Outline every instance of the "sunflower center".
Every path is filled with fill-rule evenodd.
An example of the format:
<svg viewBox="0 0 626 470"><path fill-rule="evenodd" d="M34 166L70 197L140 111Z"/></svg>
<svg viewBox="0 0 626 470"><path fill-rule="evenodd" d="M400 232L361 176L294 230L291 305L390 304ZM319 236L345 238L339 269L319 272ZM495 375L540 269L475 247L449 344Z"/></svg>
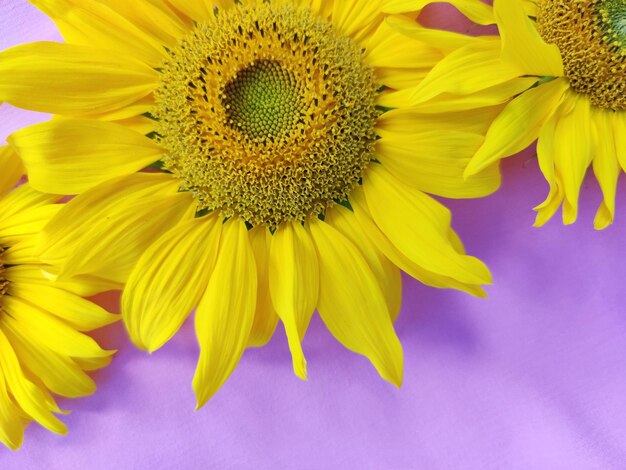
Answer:
<svg viewBox="0 0 626 470"><path fill-rule="evenodd" d="M559 47L564 64L565 74L572 88L577 92L588 95L593 105L602 108L616 110L626 110L626 2L622 0L543 0L539 5L537 17L537 27L544 40Z"/></svg>
<svg viewBox="0 0 626 470"><path fill-rule="evenodd" d="M298 109L300 105L300 93L297 81L294 74L283 68L279 63L265 60L256 62L240 71L234 79L226 85L222 102L231 126L235 129L239 130L249 138L262 140L270 137L275 138L288 133L292 130L299 116Z"/></svg>
<svg viewBox="0 0 626 470"><path fill-rule="evenodd" d="M160 86L155 94L156 106L153 113L157 121L157 138L166 151L164 168L179 177L182 190L193 191L200 211L221 210L226 217L239 216L252 225L276 226L285 221L299 221L322 214L328 207L345 200L359 181L366 167L374 158L375 124L379 114L376 108L377 85L371 69L363 64L363 52L351 39L336 31L332 25L309 10L292 4L259 3L249 6L239 3L233 7L218 11L212 20L200 24L172 50L161 68Z"/></svg>

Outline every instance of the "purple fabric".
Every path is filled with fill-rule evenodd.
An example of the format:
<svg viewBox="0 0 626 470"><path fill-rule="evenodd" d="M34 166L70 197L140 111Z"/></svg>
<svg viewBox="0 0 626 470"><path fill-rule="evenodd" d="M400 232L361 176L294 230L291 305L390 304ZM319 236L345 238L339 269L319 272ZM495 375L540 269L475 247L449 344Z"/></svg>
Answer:
<svg viewBox="0 0 626 470"><path fill-rule="evenodd" d="M575 226L563 227L557 219L541 229L532 229L532 208L548 193L531 151L505 162L503 190L483 200L451 202L455 225L471 253L488 262L496 279L488 300L475 299L459 292L431 290L406 277L403 310L396 326L405 350L405 384L400 391L383 382L364 358L348 353L330 337L316 317L303 344L309 363L309 383L293 377L287 343L280 331L266 348L247 351L234 375L204 409L195 413L191 382L198 351L190 322L169 344L151 356L132 348L120 324L97 334L105 346L120 350L112 366L95 374L99 389L94 396L60 403L74 412L65 418L70 430L69 436L56 436L35 425L29 427L22 450L14 454L0 446L0 466L3 470L212 468L219 469L425 469L589 469L624 468L626 464L626 315L623 306L626 206L620 199L616 224L603 232L592 230L593 215L601 197L595 182L588 180L582 191L581 219ZM54 29L42 15L21 0L0 1L0 49L25 41L55 37ZM0 133L2 137L25 122L38 119L0 107Z"/></svg>

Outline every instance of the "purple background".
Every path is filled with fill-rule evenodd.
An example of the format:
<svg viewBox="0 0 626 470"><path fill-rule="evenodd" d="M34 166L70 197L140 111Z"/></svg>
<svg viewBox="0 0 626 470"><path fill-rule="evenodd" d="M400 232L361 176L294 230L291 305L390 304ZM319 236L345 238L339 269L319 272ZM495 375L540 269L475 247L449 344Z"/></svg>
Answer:
<svg viewBox="0 0 626 470"><path fill-rule="evenodd" d="M437 291L405 278L404 308L396 326L405 350L405 384L400 391L382 381L365 359L347 352L328 335L318 318L314 319L304 345L309 363L309 383L293 377L287 345L280 331L264 349L247 351L232 378L206 407L195 413L191 381L198 351L190 323L165 347L150 357L130 345L120 324L97 334L106 347L120 349L112 366L95 374L99 390L93 397L60 403L74 412L65 419L70 429L69 437L56 436L35 425L29 427L22 450L13 453L0 446L0 469L212 468L221 469L259 468L457 469L462 468L553 469L626 468L626 314L621 300L626 273L625 258L626 207L621 186L616 224L603 232L593 231L592 220L601 196L595 182L589 178L583 189L580 221L572 227L562 227L557 219L541 229L532 229L532 207L543 199L547 190L531 151L505 162L503 190L483 200L451 202L455 224L470 252L488 262L497 284L488 288L489 300L480 300L452 291ZM56 38L55 29L45 17L21 0L0 1L0 49L25 41ZM23 125L41 118L0 106L0 138Z"/></svg>

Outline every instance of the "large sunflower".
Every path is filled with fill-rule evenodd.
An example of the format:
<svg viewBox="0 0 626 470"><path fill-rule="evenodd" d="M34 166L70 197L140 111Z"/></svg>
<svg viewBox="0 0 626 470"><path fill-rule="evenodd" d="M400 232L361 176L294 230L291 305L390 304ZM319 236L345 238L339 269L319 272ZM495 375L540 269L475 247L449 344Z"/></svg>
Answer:
<svg viewBox="0 0 626 470"><path fill-rule="evenodd" d="M92 295L108 288L108 283L92 278L83 277L77 280L54 283L42 275L43 265L32 256L38 232L62 206L52 203L59 197L42 194L25 184L12 190L22 176L23 167L13 151L7 146L0 148L0 420L0 441L14 450L22 444L24 423L34 420L53 432L66 433L66 426L53 414L61 412L50 392L65 397L78 397L90 394L95 390L95 384L85 372L103 367L110 362L112 352L101 349L93 339L83 333L109 324L117 318L80 296Z"/></svg>
<svg viewBox="0 0 626 470"><path fill-rule="evenodd" d="M491 46L473 44L445 59L416 92L416 102L428 100L441 93L465 96L469 94L485 94L484 87L506 86L509 81L525 77L533 82L526 90L508 94L510 101L494 121L486 135L486 139L469 164L466 175L471 176L500 159L514 154L536 141L540 168L550 186L548 198L537 209L536 225L541 225L551 218L562 204L563 223L570 224L577 219L580 186L590 164L605 196L594 221L595 228L601 229L612 223L614 217L616 186L619 174L626 166L626 2L622 0L495 0L493 8L501 39L495 38Z"/></svg>
<svg viewBox="0 0 626 470"><path fill-rule="evenodd" d="M25 162L33 188L53 193L78 194L44 230L39 251L43 260L56 266L59 280L91 272L126 285L122 301L123 317L131 338L140 348L155 351L173 335L194 308L200 355L194 381L199 406L206 402L229 376L246 347L266 344L280 319L285 328L297 376L307 377L301 342L315 308L333 335L348 348L369 358L383 378L399 385L402 379L402 351L392 323L400 309L400 269L429 285L483 295L480 285L491 281L484 263L466 254L450 223L450 212L424 192L450 197L475 197L495 191L500 181L494 168L466 180L461 173L500 106L448 116L435 106L407 107L404 99L439 59L468 43L484 39L422 28L414 19L425 1L229 1L147 0L123 1L39 0L31 1L55 21L68 43L35 43L17 47L0 54L0 99L21 107L57 114L53 120L16 132L9 140ZM465 0L452 2L476 21L489 22L491 9Z"/></svg>

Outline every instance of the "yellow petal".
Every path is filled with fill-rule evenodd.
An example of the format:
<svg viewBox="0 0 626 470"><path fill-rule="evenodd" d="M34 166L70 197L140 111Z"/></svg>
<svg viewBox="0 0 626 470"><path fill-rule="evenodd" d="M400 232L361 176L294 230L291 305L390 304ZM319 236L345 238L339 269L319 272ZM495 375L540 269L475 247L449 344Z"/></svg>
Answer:
<svg viewBox="0 0 626 470"><path fill-rule="evenodd" d="M386 257L365 234L353 212L343 206L339 205L327 212L325 221L351 241L364 258L372 272L376 276L379 286L384 294L388 310L394 322L400 312L402 297L402 281L400 271L397 266Z"/></svg>
<svg viewBox="0 0 626 470"><path fill-rule="evenodd" d="M234 0L222 0L211 2L207 0L197 0L193 1L185 0L167 0L171 5L191 19L197 22L209 20L214 17L213 8L213 4L217 4L218 8L223 8L225 4L229 4L232 6L234 4Z"/></svg>
<svg viewBox="0 0 626 470"><path fill-rule="evenodd" d="M11 282L9 286L10 295L17 297L41 309L50 313L63 320L79 331L90 331L110 324L119 320L118 316L109 313L100 306L74 294L60 289L54 282L40 283L31 281L23 275L29 276L27 271L19 270L20 266L7 268L6 276Z"/></svg>
<svg viewBox="0 0 626 470"><path fill-rule="evenodd" d="M487 25L495 23L492 9L489 5L477 0L442 0L447 3L451 4L467 17L478 24ZM415 10L421 9L427 5L435 2L432 0L385 0L384 7L385 11L392 12L404 11L408 8Z"/></svg>
<svg viewBox="0 0 626 470"><path fill-rule="evenodd" d="M554 158L555 165L562 179L565 198L563 206L563 222L568 225L576 221L578 210L578 198L582 182L596 150L590 134L594 131L590 116L590 100L585 96L580 96L571 91L569 99L573 102L573 109L569 114L562 116L557 125L554 136L555 141Z"/></svg>
<svg viewBox="0 0 626 470"><path fill-rule="evenodd" d="M492 193L497 190L500 184L499 169L494 165L477 175L469 178L464 178L464 171L471 157L481 145L484 139L482 135L464 132L446 131L426 131L421 133L405 134L387 133L385 137L376 142L376 157L394 176L410 186L432 194L452 198L464 198L481 197Z"/></svg>
<svg viewBox="0 0 626 470"><path fill-rule="evenodd" d="M18 215L25 211L50 204L58 201L61 197L56 195L43 193L32 188L30 184L24 184L12 190L9 194L0 199L0 221L11 216Z"/></svg>
<svg viewBox="0 0 626 470"><path fill-rule="evenodd" d="M400 30L394 28L386 21L380 24L373 34L369 37L364 55L363 60L373 67L377 68L384 67L399 67L409 69L432 67L443 57L442 53L429 44L419 41L414 41Z"/></svg>
<svg viewBox="0 0 626 470"><path fill-rule="evenodd" d="M0 173L0 199L11 190L21 179L24 173L23 165L18 156L12 148L8 146L0 146L0 167L2 170Z"/></svg>
<svg viewBox="0 0 626 470"><path fill-rule="evenodd" d="M615 142L615 146L617 150L617 157L623 170L626 171L626 113L622 112L617 112L612 115L612 125L613 135Z"/></svg>
<svg viewBox="0 0 626 470"><path fill-rule="evenodd" d="M417 264L432 272L451 277L461 282L471 284L490 284L491 276L485 265L478 259L458 253L450 243L448 237L451 216L448 210L429 196L408 187L392 176L379 165L372 165L365 176L363 184L368 206L376 223L398 249L406 256Z"/></svg>
<svg viewBox="0 0 626 470"><path fill-rule="evenodd" d="M166 52L160 39L140 29L125 17L102 3L89 0L29 0L53 20L67 43L88 46L117 51L141 60L152 66L158 66L165 57ZM141 2L147 17L153 8L148 2ZM159 19L167 25L167 16L161 15Z"/></svg>
<svg viewBox="0 0 626 470"><path fill-rule="evenodd" d="M317 303L319 284L319 272L317 256L313 242L308 233L301 224L288 222L280 226L272 236L269 263L269 283L272 302L276 312L284 324L293 361L294 373L302 379L306 380L306 361L302 350L301 343L309 324Z"/></svg>
<svg viewBox="0 0 626 470"><path fill-rule="evenodd" d="M379 2L368 0L354 0L350 2L342 1L334 1L332 16L332 23L337 29L346 35L358 40L361 33L374 25L375 21L381 18L381 11Z"/></svg>
<svg viewBox="0 0 626 470"><path fill-rule="evenodd" d="M51 121L24 128L10 136L7 140L16 150L24 162L28 173L31 186L40 191L56 194L79 194L107 180L136 172L159 160L163 153L162 149L150 139L121 125L100 121L67 119Z"/></svg>
<svg viewBox="0 0 626 470"><path fill-rule="evenodd" d="M21 299L11 296L4 296L3 301L4 307L23 331L28 331L29 336L41 344L49 348L56 353L69 357L109 357L113 352L102 350L91 337L79 332L62 321Z"/></svg>
<svg viewBox="0 0 626 470"><path fill-rule="evenodd" d="M217 215L207 218L197 218L183 222L166 233L153 243L140 258L129 279L122 297L122 312L127 329L131 338L136 345L151 352L161 347L174 335L199 301L206 288L215 264L223 220Z"/></svg>
<svg viewBox="0 0 626 470"><path fill-rule="evenodd" d="M256 267L247 229L244 222L235 217L224 224L216 265L207 288L196 310L196 332L200 348L200 355L193 381L193 385L197 398L198 408L205 404L229 377L239 361L245 349L254 320L257 292Z"/></svg>
<svg viewBox="0 0 626 470"><path fill-rule="evenodd" d="M535 228L544 225L556 212L560 206L564 198L563 186L560 176L556 171L554 159L555 147L554 137L557 124L560 119L563 106L561 105L555 111L542 128L538 138L537 147L537 151L539 167L550 187L549 193L544 202L534 208L537 214L534 224Z"/></svg>
<svg viewBox="0 0 626 470"><path fill-rule="evenodd" d="M511 100L511 98L527 90L537 83L537 77L520 77L465 95L459 95L444 93L426 102L420 102L420 96L414 92L414 87L384 94L379 97L378 101L380 105L393 108L404 108L408 106L423 113L437 114L446 113L452 117L455 113L471 111L480 112L481 108L500 106Z"/></svg>
<svg viewBox="0 0 626 470"><path fill-rule="evenodd" d="M487 133L484 143L476 153L469 164L465 174L470 177L500 159L514 154L524 149L537 139L541 128L558 106L569 85L565 79L557 79L528 90L511 101L494 121Z"/></svg>
<svg viewBox="0 0 626 470"><path fill-rule="evenodd" d="M350 241L327 223L312 218L310 229L318 254L320 270L320 286L318 306L319 314L333 336L350 350L367 357L383 378L399 387L402 383L403 367L403 357L402 348L394 330L383 292L370 268L364 258Z"/></svg>
<svg viewBox="0 0 626 470"><path fill-rule="evenodd" d="M38 252L43 262L58 267L60 277L90 274L116 282L125 282L138 259L153 242L185 216L193 202L192 194L178 192L178 182L171 175L155 173L138 173L128 177L112 180L82 194L65 204L57 216L46 226L41 235Z"/></svg>
<svg viewBox="0 0 626 470"><path fill-rule="evenodd" d="M411 97L411 104L422 103L445 93L460 95L472 94L499 85L516 78L520 75L517 69L501 61L499 43L491 41L471 43L464 47L453 51L437 64L420 84L414 90Z"/></svg>
<svg viewBox="0 0 626 470"><path fill-rule="evenodd" d="M595 143L597 149L593 159L593 169L603 194L603 201L596 215L594 222L594 227L599 230L605 228L613 222L615 211L615 203L617 182L620 171L620 166L618 161L612 122L613 115L617 113L599 108L592 108L591 122L595 128L595 133L591 133L592 129L589 129L589 134L594 135Z"/></svg>
<svg viewBox="0 0 626 470"><path fill-rule="evenodd" d="M96 387L92 379L87 375L69 358L58 354L33 340L28 331L24 331L15 319L9 316L5 316L0 320L3 330L21 361L25 369L35 376L39 378L50 391L58 395L73 398L89 395L95 391Z"/></svg>
<svg viewBox="0 0 626 470"><path fill-rule="evenodd" d="M488 38L474 37L459 33L435 29L422 26L411 18L403 15L396 15L385 18L385 23L395 30L406 36L421 42L441 52L442 57L450 53L473 42L489 41L494 39ZM415 4L414 0L408 2L404 2Z"/></svg>
<svg viewBox="0 0 626 470"><path fill-rule="evenodd" d="M193 22L187 19L182 18L169 4L166 0L150 0L139 2L129 2L125 0L101 0L101 2L116 12L143 32L154 38L157 44L165 44L171 47L177 46L180 39L188 33L193 26ZM161 47L160 52L163 52Z"/></svg>
<svg viewBox="0 0 626 470"><path fill-rule="evenodd" d="M438 111L434 113L425 110L424 111L422 105L389 111L380 116L377 122L376 129L379 136L384 138L388 136L387 132L397 134L414 133L437 130L441 131L450 130L463 132L485 134L488 128L501 110L501 106L494 106L451 112L442 112Z"/></svg>
<svg viewBox="0 0 626 470"><path fill-rule="evenodd" d="M530 75L556 77L562 77L564 73L560 52L556 45L546 43L541 37L534 23L526 14L523 3L519 0L494 0L494 11L502 41L502 60L518 69L521 75Z"/></svg>
<svg viewBox="0 0 626 470"><path fill-rule="evenodd" d="M10 395L5 382L4 374L0 366L0 441L4 443L7 447L13 450L19 449L23 441L23 434L24 428L22 414Z"/></svg>
<svg viewBox="0 0 626 470"><path fill-rule="evenodd" d="M269 281L269 256L271 244L271 234L267 228L262 226L253 228L249 233L252 247L254 252L257 270L258 287L257 288L257 303L254 321L248 342L248 347L259 347L265 345L272 337L276 329L278 321L278 317L271 301Z"/></svg>
<svg viewBox="0 0 626 470"><path fill-rule="evenodd" d="M456 289L477 297L486 297L485 293L479 285L464 283L450 277L432 272L413 262L399 250L373 221L362 190L356 190L351 194L350 201L354 210L355 217L361 227L363 232L382 253L392 262L402 270L424 284L434 288ZM465 254L464 250L459 245L457 235L449 228L447 236L452 246L458 253Z"/></svg>
<svg viewBox="0 0 626 470"><path fill-rule="evenodd" d="M18 214L13 215L0 220L0 244L6 246L10 246L24 238L40 232L43 228L61 209L61 205L45 205L47 206L35 207L24 211Z"/></svg>
<svg viewBox="0 0 626 470"><path fill-rule="evenodd" d="M67 433L67 429L65 425L52 414L47 395L38 387L25 377L14 350L0 327L0 371L3 375L9 390L16 402L24 412L43 426L53 432L63 434Z"/></svg>
<svg viewBox="0 0 626 470"><path fill-rule="evenodd" d="M150 94L157 86L157 72L141 62L116 52L69 44L40 42L21 45L0 53L0 100L25 109L43 112L78 116L102 113L122 108Z"/></svg>

